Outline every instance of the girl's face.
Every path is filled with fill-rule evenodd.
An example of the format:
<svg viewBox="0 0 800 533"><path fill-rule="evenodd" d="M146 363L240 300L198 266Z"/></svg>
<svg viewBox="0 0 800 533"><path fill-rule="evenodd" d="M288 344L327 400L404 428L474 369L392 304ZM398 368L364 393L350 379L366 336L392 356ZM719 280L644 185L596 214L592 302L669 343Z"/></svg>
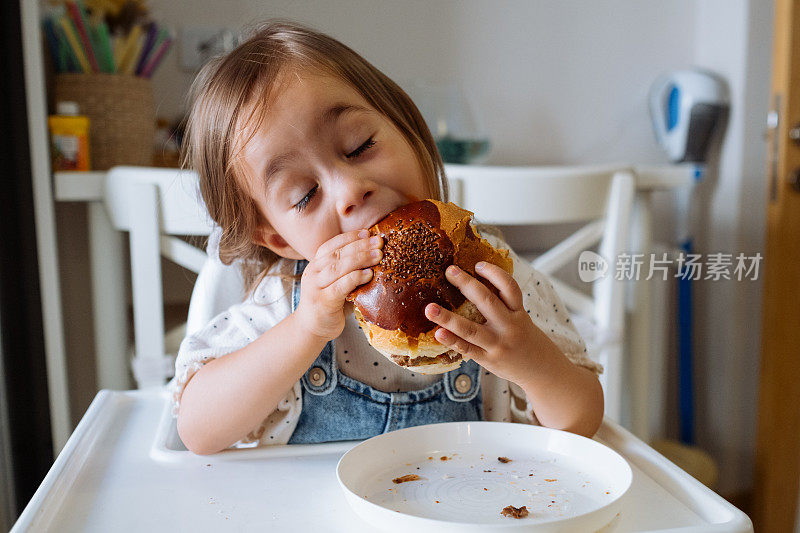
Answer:
<svg viewBox="0 0 800 533"><path fill-rule="evenodd" d="M333 76L305 73L291 76L278 94L272 99L262 125L242 151L242 165L250 192L267 222L261 226L253 240L284 257L295 259L312 259L319 246L340 233L369 227L399 206L427 197L424 173L409 143L391 121L371 107L356 90Z"/></svg>

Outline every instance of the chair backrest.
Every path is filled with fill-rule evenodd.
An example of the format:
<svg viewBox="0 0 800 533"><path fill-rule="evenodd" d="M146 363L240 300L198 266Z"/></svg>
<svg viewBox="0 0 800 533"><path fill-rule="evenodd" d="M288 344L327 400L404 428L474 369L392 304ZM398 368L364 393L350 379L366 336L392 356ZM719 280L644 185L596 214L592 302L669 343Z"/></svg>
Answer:
<svg viewBox="0 0 800 533"><path fill-rule="evenodd" d="M445 171L450 185L452 201L470 210L475 206L476 217L487 224L504 225L525 225L576 222L599 218L605 215L609 181L616 171L625 169L619 166L552 167L531 167L481 166L446 164Z"/></svg>
<svg viewBox="0 0 800 533"><path fill-rule="evenodd" d="M619 422L622 409L623 343L625 327L624 281L615 278L614 259L626 249L634 187L634 175L631 169L623 166L560 167L500 167L453 165L447 164L445 169L451 191L451 200L474 212L480 222L497 225L543 225L573 222L587 222L584 226L534 260L532 266L549 277L570 261L576 261L580 253L599 243L598 253L608 262L608 271L592 283L592 298L551 276L554 286L571 312L590 321L594 331L590 346L596 352L591 354L606 368L601 378L605 396L606 414Z"/></svg>
<svg viewBox="0 0 800 533"><path fill-rule="evenodd" d="M173 356L165 354L161 262L163 256L194 272L200 272L207 259L206 253L175 236L208 235L214 227L199 193L196 173L183 170L140 167L115 167L109 171L106 179L105 202L110 220L117 231L129 231L134 318L135 354L133 362L133 373L139 388L160 387L174 370Z"/></svg>

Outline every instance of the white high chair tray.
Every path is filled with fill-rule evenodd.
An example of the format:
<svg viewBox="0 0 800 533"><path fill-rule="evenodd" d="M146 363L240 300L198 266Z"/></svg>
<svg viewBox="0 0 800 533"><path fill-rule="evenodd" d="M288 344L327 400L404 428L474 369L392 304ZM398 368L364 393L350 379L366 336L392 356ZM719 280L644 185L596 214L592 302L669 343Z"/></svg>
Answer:
<svg viewBox="0 0 800 533"><path fill-rule="evenodd" d="M620 513L632 479L631 467L620 455L597 441L567 432L528 424L472 421L432 424L406 428L367 439L344 454L337 466L337 477L353 510L366 521L382 531L413 531L417 533L511 532L536 530L545 533L603 530ZM515 519L500 513L509 506L525 510L526 516Z"/></svg>
<svg viewBox="0 0 800 533"><path fill-rule="evenodd" d="M369 532L374 529L351 510L337 481L336 466L342 454L357 443L333 443L321 445L281 446L228 451L210 456L196 456L182 449L174 439L174 426L165 408L169 400L165 391L100 391L11 531L207 531L236 530ZM634 476L619 515L603 532L665 531L681 532L753 532L751 522L747 516L612 421L606 420L596 438L628 460Z"/></svg>

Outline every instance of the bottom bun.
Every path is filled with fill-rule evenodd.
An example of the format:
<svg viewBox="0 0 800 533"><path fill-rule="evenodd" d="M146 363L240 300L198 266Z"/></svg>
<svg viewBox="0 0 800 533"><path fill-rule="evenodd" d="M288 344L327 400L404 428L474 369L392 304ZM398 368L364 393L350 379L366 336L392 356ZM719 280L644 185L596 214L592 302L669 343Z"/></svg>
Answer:
<svg viewBox="0 0 800 533"><path fill-rule="evenodd" d="M459 368L463 360L464 359L458 359L457 361L449 363L437 363L406 367L409 370L416 373L428 375L439 374L445 373Z"/></svg>
<svg viewBox="0 0 800 533"><path fill-rule="evenodd" d="M424 357L410 358L406 356L399 356L381 352L385 356L394 363L408 370L416 373L429 375L445 373L459 368L462 362L468 358L462 358L462 355L452 350L448 351L435 357Z"/></svg>

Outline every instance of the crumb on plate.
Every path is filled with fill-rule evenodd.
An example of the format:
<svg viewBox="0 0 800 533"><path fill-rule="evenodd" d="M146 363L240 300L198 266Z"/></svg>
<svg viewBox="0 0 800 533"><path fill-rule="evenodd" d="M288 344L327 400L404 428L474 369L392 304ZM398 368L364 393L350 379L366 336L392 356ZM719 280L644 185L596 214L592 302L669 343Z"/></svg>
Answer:
<svg viewBox="0 0 800 533"><path fill-rule="evenodd" d="M501 515L517 519L525 518L530 514L525 505L518 508L510 505L501 510Z"/></svg>
<svg viewBox="0 0 800 533"><path fill-rule="evenodd" d="M499 461L502 463L508 463L512 460L506 457L498 457L498 461Z"/></svg>
<svg viewBox="0 0 800 533"><path fill-rule="evenodd" d="M411 481L415 481L421 479L419 475L413 474L409 474L396 478L392 479L393 483L398 484Z"/></svg>

